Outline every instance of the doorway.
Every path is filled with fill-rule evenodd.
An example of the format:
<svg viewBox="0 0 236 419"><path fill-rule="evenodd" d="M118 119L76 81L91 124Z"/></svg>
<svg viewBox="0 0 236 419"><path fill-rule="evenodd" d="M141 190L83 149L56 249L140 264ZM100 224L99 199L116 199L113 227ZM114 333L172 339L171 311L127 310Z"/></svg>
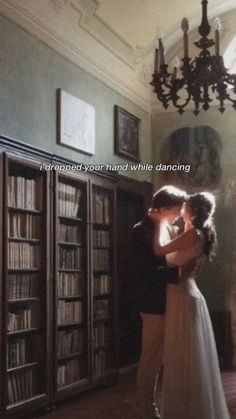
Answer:
<svg viewBox="0 0 236 419"><path fill-rule="evenodd" d="M141 332L141 324L138 312L138 292L137 281L135 277L134 270L135 256L133 247L133 225L139 221L144 217L145 209L145 195L131 192L126 190L118 189L117 200L117 267L118 289L118 314L119 336L119 367L122 368L137 362L140 354Z"/></svg>

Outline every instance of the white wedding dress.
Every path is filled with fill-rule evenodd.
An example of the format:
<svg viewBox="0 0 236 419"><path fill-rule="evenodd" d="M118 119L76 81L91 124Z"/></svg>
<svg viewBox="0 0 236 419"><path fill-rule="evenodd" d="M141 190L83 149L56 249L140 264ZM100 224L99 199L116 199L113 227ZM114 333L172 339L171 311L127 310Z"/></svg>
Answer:
<svg viewBox="0 0 236 419"><path fill-rule="evenodd" d="M230 419L222 384L217 355L216 346L209 314L204 297L197 287L194 276L204 258L202 250L203 246L203 238L200 233L198 244L193 248L183 251L178 251L167 256L168 262L182 267L191 266L190 262L196 261L195 268L191 268L178 285L170 284L167 290L167 304L165 333L164 356L163 382L161 404L161 419Z"/></svg>

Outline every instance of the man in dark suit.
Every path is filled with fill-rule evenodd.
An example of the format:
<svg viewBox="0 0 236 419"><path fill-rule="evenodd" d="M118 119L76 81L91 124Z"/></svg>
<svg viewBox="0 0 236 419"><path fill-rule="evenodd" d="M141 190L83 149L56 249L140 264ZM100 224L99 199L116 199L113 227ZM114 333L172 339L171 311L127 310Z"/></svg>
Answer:
<svg viewBox="0 0 236 419"><path fill-rule="evenodd" d="M139 309L142 322L142 347L137 376L137 390L138 398L143 410L144 419L150 419L154 416L153 401L153 394L156 376L159 372L162 363L163 353L164 327L164 320L166 301L166 290L167 282L178 283L179 279L178 268L168 268L165 256L158 257L154 254L155 217L147 215L145 219L134 226L134 244L136 252L135 260L139 293ZM164 236L171 240L173 236L172 224L180 215L183 204L187 196L185 192L172 186L165 186L155 193L152 200L152 209L158 212L162 211L165 222L165 229Z"/></svg>

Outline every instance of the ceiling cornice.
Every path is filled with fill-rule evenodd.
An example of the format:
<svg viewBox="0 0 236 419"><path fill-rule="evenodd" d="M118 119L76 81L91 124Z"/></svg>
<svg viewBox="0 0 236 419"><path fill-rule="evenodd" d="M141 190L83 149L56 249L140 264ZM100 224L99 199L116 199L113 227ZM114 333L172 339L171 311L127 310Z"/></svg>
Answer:
<svg viewBox="0 0 236 419"><path fill-rule="evenodd" d="M82 21L84 26L85 19L78 15L79 19L74 19L72 26L71 15L72 13L74 18L74 5L71 0L46 0L43 12L40 16L40 5L35 3L24 2L24 6L20 0L2 0L0 3L0 12L14 22L44 42L65 57L91 74L147 112L151 112L150 89L140 78L137 70L116 54L95 36L88 36L88 31L77 23ZM61 26L67 24L71 31L70 33L60 31Z"/></svg>

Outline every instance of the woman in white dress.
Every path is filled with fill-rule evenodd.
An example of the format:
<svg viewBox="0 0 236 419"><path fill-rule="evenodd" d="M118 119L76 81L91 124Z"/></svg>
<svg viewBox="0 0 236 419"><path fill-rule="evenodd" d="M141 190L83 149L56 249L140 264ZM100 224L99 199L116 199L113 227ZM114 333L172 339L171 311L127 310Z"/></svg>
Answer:
<svg viewBox="0 0 236 419"><path fill-rule="evenodd" d="M219 367L215 342L211 322L205 300L198 288L195 281L196 274L202 266L204 260L211 258L216 240L212 219L215 207L214 196L208 193L197 193L189 197L184 210L185 232L165 246L161 246L157 238L155 245L155 251L157 255L166 255L169 262L180 266L182 280L179 285L169 284L167 292L167 304L165 333L163 383L161 405L161 419L230 419L224 394ZM159 237L159 223L157 222L157 237ZM154 215L161 221L161 214Z"/></svg>

